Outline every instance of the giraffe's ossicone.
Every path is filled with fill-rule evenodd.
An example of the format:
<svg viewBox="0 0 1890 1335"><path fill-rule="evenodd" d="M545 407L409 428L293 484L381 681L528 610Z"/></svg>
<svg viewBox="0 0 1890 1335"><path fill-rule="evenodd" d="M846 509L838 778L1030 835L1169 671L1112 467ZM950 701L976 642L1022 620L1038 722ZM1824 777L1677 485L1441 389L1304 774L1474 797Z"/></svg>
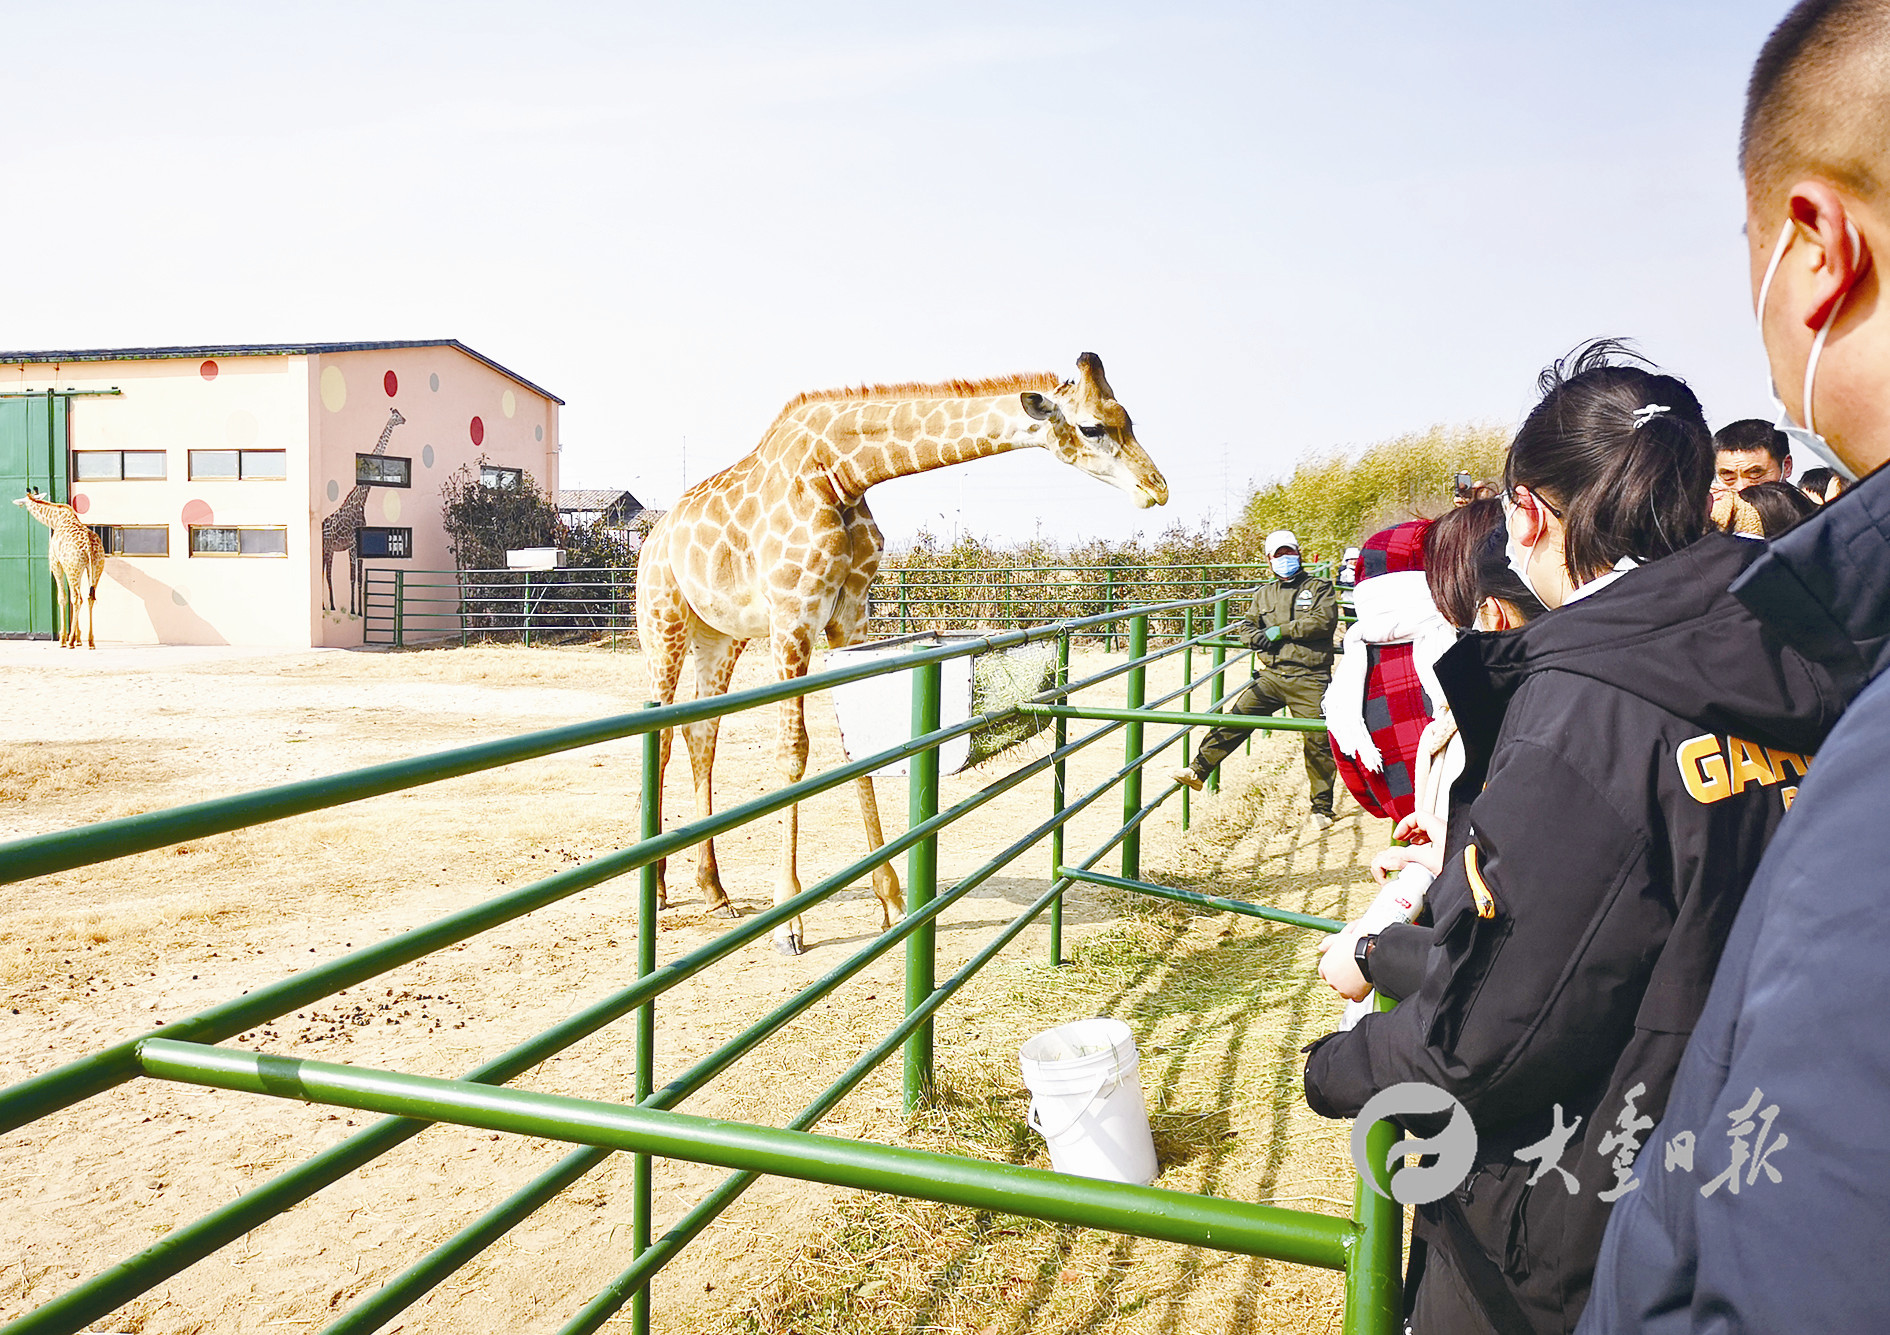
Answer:
<svg viewBox="0 0 1890 1335"><path fill-rule="evenodd" d="M1166 503L1168 484L1135 438L1130 417L1115 398L1096 355L1084 352L1068 382L1044 373L980 380L884 385L800 395L784 408L750 455L689 489L649 533L639 556L636 617L656 700L673 703L686 656L694 655L697 698L724 693L747 641L767 637L777 680L806 675L820 632L833 647L860 640L883 541L863 498L879 482L1026 447L1044 448L1068 464L1123 490L1142 507ZM803 701L797 697L780 705L778 756L783 779L800 780L809 754ZM717 720L685 726L699 817L710 814ZM796 808L788 809L774 898L777 905L799 893ZM734 915L719 876L712 841L703 843L696 870L699 889L714 910ZM884 926L905 906L897 875L883 862L872 874ZM884 844L872 781L856 781L870 849ZM786 954L801 953L799 918L776 928L775 945ZM660 787L673 739L664 732L656 781ZM663 864L658 864L659 903L667 903Z"/></svg>

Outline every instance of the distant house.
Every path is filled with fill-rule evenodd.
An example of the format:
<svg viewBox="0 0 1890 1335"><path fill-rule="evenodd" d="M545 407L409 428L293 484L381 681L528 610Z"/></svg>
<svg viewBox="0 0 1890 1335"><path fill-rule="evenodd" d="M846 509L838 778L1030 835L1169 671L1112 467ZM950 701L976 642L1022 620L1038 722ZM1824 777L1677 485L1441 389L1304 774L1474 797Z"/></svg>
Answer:
<svg viewBox="0 0 1890 1335"><path fill-rule="evenodd" d="M0 637L51 637L53 605L45 554L48 533L10 502L31 485L74 508L105 544L106 572L97 597L98 637L120 642L355 647L364 643L365 571L452 569L441 504L442 487L458 468L475 468L490 486L558 487L560 398L456 340L438 339L0 352Z"/></svg>
<svg viewBox="0 0 1890 1335"><path fill-rule="evenodd" d="M561 489L556 494L556 503L560 519L567 527L584 527L600 525L608 529L628 528L644 509L642 503L629 492L621 489Z"/></svg>

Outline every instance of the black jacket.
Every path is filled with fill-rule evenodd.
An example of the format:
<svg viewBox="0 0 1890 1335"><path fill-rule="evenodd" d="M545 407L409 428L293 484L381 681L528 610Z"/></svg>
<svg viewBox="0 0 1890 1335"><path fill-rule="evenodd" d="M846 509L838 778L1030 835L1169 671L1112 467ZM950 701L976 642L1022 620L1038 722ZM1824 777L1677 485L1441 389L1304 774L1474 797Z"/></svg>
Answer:
<svg viewBox="0 0 1890 1335"><path fill-rule="evenodd" d="M1610 1221L1581 1332L1738 1333L1878 1331L1890 1324L1890 1275L1883 1264L1890 1235L1890 953L1890 467L1869 477L1780 539L1734 590L1766 624L1836 671L1874 677L1820 749L1815 770L1762 862L1735 923L1705 1009L1679 1068L1664 1122L1650 1134L1636 1169L1645 1186L1622 1202ZM1739 1187L1701 1193L1732 1165L1734 1129L1750 1121ZM1666 1169L1669 1152L1692 1137L1692 1170Z"/></svg>
<svg viewBox="0 0 1890 1335"><path fill-rule="evenodd" d="M1328 676L1334 655L1334 633L1338 619L1337 597L1331 582L1302 573L1292 580L1265 581L1256 589L1248 618L1240 626L1245 642L1259 651L1254 666ZM1278 640L1269 641L1264 635L1268 627L1278 627L1283 633Z"/></svg>
<svg viewBox="0 0 1890 1335"><path fill-rule="evenodd" d="M1673 1073L1752 871L1843 702L1843 684L1772 636L1727 590L1764 547L1717 533L1509 634L1465 637L1437 666L1465 739L1469 765L1458 789L1443 873L1428 893L1436 930L1419 981L1399 1007L1316 1044L1305 1071L1308 1103L1324 1116L1352 1116L1373 1093L1404 1080L1446 1088L1470 1110L1479 1134L1478 1162L1502 1180L1514 1208L1473 1228L1536 1330L1571 1330L1584 1302L1610 1203L1598 1200L1663 1110ZM1514 1154L1551 1133L1555 1106L1580 1125L1558 1162L1577 1182L1574 1195L1546 1164L1533 1188L1510 1191L1534 1167ZM1603 1141L1634 1115L1643 1119L1627 1152Z"/></svg>

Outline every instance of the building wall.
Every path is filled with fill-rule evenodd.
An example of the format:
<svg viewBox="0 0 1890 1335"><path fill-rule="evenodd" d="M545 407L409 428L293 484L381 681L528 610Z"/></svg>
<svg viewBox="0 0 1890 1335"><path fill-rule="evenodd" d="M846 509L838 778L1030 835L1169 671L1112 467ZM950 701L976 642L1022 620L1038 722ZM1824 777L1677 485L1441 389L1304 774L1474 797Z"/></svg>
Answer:
<svg viewBox="0 0 1890 1335"><path fill-rule="evenodd" d="M71 499L88 524L166 526L168 556L109 556L95 611L98 639L121 642L354 647L364 643L360 608L350 612L349 563L345 547L331 558L335 608L329 610L323 568L323 521L340 508L356 487L357 454L370 454L395 409L405 419L390 433L384 454L411 460L411 487L368 486L360 497L364 525L412 530L412 555L404 560L370 559L372 567L438 571L453 568L442 525L440 484L461 466L477 472L480 460L525 472L539 488L557 489L557 404L454 348L440 346L311 355L169 358L64 364L8 364L0 373L7 388L122 389L122 397L73 398L68 433L68 451L163 451L167 462L162 480L83 480L73 477ZM284 528L283 555L192 555L192 526ZM283 451L284 479L191 477L190 450Z"/></svg>
<svg viewBox="0 0 1890 1335"><path fill-rule="evenodd" d="M481 458L491 465L522 470L540 490L557 488L557 404L452 347L427 347L323 354L310 358L307 411L314 468L311 472L311 546L309 643L357 647L362 643L363 619L348 612L346 551L333 556L334 609L329 609L321 565L322 521L346 504L356 486L357 454L371 454L395 412L403 419L389 434L385 455L410 461L411 487L370 485L360 498L364 525L412 529L413 556L405 559L369 558L364 563L375 568L449 572L454 565L442 524L441 485L462 466L477 476Z"/></svg>
<svg viewBox="0 0 1890 1335"><path fill-rule="evenodd" d="M78 363L58 368L25 366L25 383L101 389L117 385L123 397L74 398L67 447L75 451L164 450L166 476L161 480L72 480L72 501L88 524L167 526L169 556L109 557L96 608L97 638L110 641L255 645L308 644L307 621L299 591L308 584L311 554L303 498L308 492L306 357L246 357L203 361L188 359ZM192 525L284 527L285 556L190 556ZM191 450L282 451L287 477L281 480L191 479Z"/></svg>

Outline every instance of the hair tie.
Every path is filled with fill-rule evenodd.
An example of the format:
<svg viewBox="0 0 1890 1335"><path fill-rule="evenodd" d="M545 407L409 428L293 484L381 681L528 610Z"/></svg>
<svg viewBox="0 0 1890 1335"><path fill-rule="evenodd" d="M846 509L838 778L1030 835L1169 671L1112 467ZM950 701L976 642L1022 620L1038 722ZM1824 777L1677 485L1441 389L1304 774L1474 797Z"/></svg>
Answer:
<svg viewBox="0 0 1890 1335"><path fill-rule="evenodd" d="M1671 411L1670 405L1649 403L1634 410L1631 424L1634 429L1640 428L1657 415Z"/></svg>

